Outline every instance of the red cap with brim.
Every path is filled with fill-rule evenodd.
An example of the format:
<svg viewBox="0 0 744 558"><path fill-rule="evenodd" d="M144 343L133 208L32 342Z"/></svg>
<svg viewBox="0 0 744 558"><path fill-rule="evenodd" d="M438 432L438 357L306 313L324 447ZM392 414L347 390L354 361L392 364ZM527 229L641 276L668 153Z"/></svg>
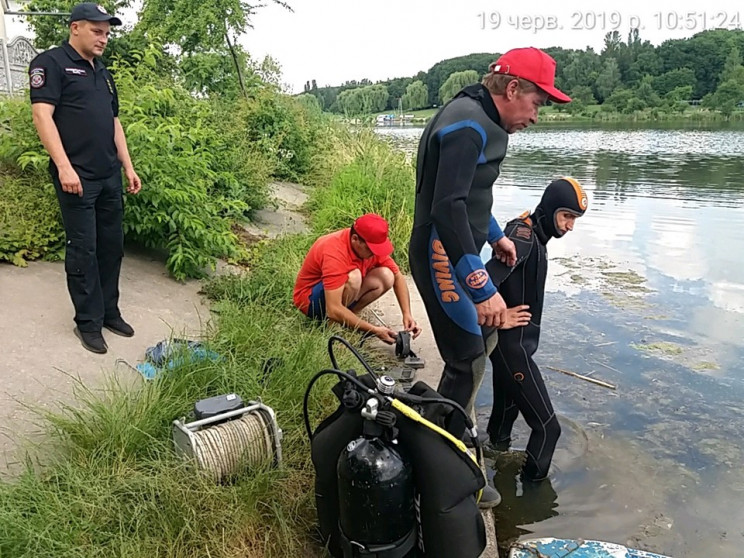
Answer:
<svg viewBox="0 0 744 558"><path fill-rule="evenodd" d="M532 47L509 50L495 62L490 65L490 71L494 73L506 74L532 82L540 89L548 94L549 100L556 103L567 103L571 101L570 97L555 87L555 76L556 62L551 56L539 49Z"/></svg>
<svg viewBox="0 0 744 558"><path fill-rule="evenodd" d="M354 223L354 230L364 241L374 255L381 257L385 257L391 255L394 248L392 243L388 237L389 229L387 221L382 217L376 214L371 213L360 216Z"/></svg>

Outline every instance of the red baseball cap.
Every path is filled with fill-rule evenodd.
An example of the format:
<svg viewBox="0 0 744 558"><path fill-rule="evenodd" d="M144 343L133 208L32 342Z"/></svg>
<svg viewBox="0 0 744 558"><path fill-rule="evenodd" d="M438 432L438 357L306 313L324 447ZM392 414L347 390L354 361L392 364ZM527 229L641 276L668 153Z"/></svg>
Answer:
<svg viewBox="0 0 744 558"><path fill-rule="evenodd" d="M365 242L373 254L377 256L384 257L390 255L393 251L393 246L388 236L389 232L389 227L388 223L384 218L377 214L369 213L357 218L354 224L354 230Z"/></svg>
<svg viewBox="0 0 744 558"><path fill-rule="evenodd" d="M533 47L513 49L507 52L489 66L489 70L494 73L506 74L524 79L531 82L548 94L550 100L557 103L569 103L572 99L554 86L556 63L551 56L539 49Z"/></svg>

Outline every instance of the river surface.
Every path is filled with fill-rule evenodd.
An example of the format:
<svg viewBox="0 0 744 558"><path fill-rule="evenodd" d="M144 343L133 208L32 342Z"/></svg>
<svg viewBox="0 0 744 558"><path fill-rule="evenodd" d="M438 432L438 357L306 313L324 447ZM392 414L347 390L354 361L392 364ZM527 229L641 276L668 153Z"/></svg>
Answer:
<svg viewBox="0 0 744 558"><path fill-rule="evenodd" d="M744 557L744 230L744 127L570 127L541 125L511 136L509 151L494 189L493 213L501 224L538 204L543 188L554 178L567 174L579 180L589 195L589 209L571 234L549 242L549 275L540 347L536 356L563 428L548 482L532 487L520 484L514 453L492 454L490 465L504 502L495 511L501 554L516 539L547 536L607 540L676 557ZM414 153L422 128L378 128L380 134L408 153ZM493 389L488 375L478 398L480 424L486 426ZM616 390L605 389L547 368L577 372L618 386ZM529 432L521 417L515 429L514 450L525 447Z"/></svg>

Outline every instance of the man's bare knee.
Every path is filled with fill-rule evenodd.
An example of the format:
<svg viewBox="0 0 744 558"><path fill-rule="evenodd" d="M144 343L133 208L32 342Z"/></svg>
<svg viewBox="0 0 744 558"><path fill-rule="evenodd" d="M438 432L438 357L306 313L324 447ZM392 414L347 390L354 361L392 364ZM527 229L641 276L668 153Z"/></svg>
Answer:
<svg viewBox="0 0 744 558"><path fill-rule="evenodd" d="M395 278L394 274L392 270L386 267L378 268L379 270L379 275L381 282L381 286L383 290L383 293L386 292L392 288L394 284Z"/></svg>
<svg viewBox="0 0 744 558"><path fill-rule="evenodd" d="M348 306L358 298L362 284L362 279L361 270L355 269L348 273L348 278L344 286L343 297L343 305Z"/></svg>

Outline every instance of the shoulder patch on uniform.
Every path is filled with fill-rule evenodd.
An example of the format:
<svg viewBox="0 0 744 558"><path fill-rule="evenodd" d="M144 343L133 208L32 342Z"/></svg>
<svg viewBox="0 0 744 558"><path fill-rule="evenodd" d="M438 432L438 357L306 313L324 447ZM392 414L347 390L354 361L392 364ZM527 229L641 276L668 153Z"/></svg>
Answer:
<svg viewBox="0 0 744 558"><path fill-rule="evenodd" d="M532 228L528 226L524 225L520 225L516 227L515 236L519 238L524 238L522 239L529 240L532 236Z"/></svg>
<svg viewBox="0 0 744 558"><path fill-rule="evenodd" d="M81 68L75 67L69 67L65 68L65 73L70 74L82 76L86 76L87 74L86 70Z"/></svg>
<svg viewBox="0 0 744 558"><path fill-rule="evenodd" d="M37 67L30 69L29 74L29 80L31 88L41 88L45 83L45 69Z"/></svg>

